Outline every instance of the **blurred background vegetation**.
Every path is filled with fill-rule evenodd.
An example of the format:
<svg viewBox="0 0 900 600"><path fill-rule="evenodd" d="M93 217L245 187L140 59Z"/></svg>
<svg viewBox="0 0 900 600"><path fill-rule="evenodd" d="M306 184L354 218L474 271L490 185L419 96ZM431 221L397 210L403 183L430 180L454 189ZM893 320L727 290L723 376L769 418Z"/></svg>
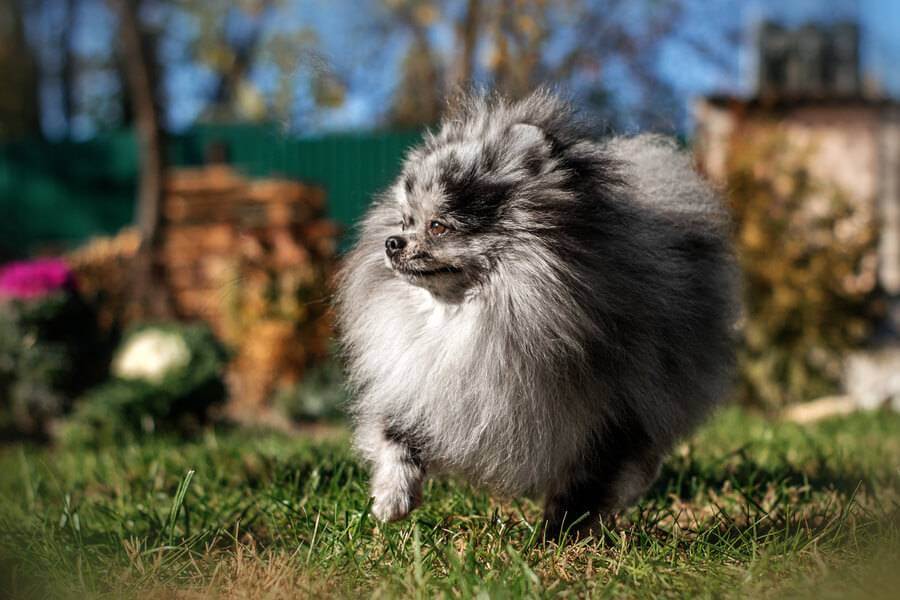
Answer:
<svg viewBox="0 0 900 600"><path fill-rule="evenodd" d="M735 239L745 282L737 395L740 403L773 413L791 405L844 392L850 354L861 359L862 386L874 394L869 406L900 400L899 366L883 349L896 347L900 308L900 75L893 67L900 56L900 4L875 0L820 2L661 0L385 0L361 3L346 0L0 0L0 423L5 435L51 437L73 444L110 444L164 431L185 436L213 419L293 429L305 422L339 420L345 397L331 339L330 281L367 203L394 177L405 150L441 118L448 96L473 87L519 99L539 86L557 87L598 124L598 136L654 130L675 136L696 155L698 167L721 189L735 217Z"/></svg>

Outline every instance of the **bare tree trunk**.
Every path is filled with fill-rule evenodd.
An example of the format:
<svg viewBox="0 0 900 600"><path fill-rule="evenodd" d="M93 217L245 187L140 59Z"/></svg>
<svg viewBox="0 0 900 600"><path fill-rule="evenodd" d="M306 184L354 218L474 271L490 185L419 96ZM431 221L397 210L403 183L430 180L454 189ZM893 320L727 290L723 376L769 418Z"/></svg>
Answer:
<svg viewBox="0 0 900 600"><path fill-rule="evenodd" d="M263 28L265 24L265 15L273 6L274 0L264 0L256 7L255 14L247 16L247 21L253 28L250 34L239 44L229 44L229 49L234 57L228 69L219 74L219 80L216 85L209 111L215 119L232 119L241 117L237 105L241 84L245 82L250 71L263 38Z"/></svg>
<svg viewBox="0 0 900 600"><path fill-rule="evenodd" d="M513 67L512 63L513 59L507 32L509 26L508 22L513 6L512 0L501 0L498 5L493 19L494 57L492 68L493 85L495 89L507 94L511 85Z"/></svg>
<svg viewBox="0 0 900 600"><path fill-rule="evenodd" d="M541 58L547 37L547 2L543 0L534 0L522 8L512 0L502 0L498 18L497 35L501 38L497 40L496 87L512 98L521 98L532 92L537 82L549 79L541 71ZM523 26L522 20L530 21L530 26Z"/></svg>
<svg viewBox="0 0 900 600"><path fill-rule="evenodd" d="M481 13L481 0L468 0L464 19L458 30L458 39L461 47L458 54L459 60L455 74L456 80L455 85L462 88L470 86L473 78L475 54L478 44Z"/></svg>
<svg viewBox="0 0 900 600"><path fill-rule="evenodd" d="M7 37L0 39L0 97L0 138L12 138L36 136L42 136L40 114L40 65L35 52L29 43L25 31L26 6L23 0L0 1L0 20L4 20L9 26Z"/></svg>
<svg viewBox="0 0 900 600"><path fill-rule="evenodd" d="M154 48L139 23L139 2L130 0L111 0L119 15L123 55L137 133L140 170L135 214L137 226L141 237L141 244L133 274L134 278L132 307L133 317L161 319L172 316L172 307L162 267L159 261L159 249L161 238L161 209L164 173L164 143L156 92Z"/></svg>
<svg viewBox="0 0 900 600"><path fill-rule="evenodd" d="M443 107L442 98L442 84L447 81L446 75L442 73L428 37L427 26L420 22L407 10L398 15L413 37L402 66L401 82L395 95L394 102L391 112L391 122L395 125L408 127L435 123L440 117Z"/></svg>
<svg viewBox="0 0 900 600"><path fill-rule="evenodd" d="M75 89L76 69L72 38L75 30L76 6L76 0L65 0L65 9L64 26L60 34L60 49L62 65L60 71L63 116L66 124L66 136L72 137L73 122L75 110L75 102L74 95Z"/></svg>

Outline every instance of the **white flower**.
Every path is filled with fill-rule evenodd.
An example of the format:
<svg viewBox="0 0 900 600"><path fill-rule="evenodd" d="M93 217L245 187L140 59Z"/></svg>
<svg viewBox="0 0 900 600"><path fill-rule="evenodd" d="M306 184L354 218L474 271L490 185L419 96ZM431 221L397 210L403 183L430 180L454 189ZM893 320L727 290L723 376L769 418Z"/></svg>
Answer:
<svg viewBox="0 0 900 600"><path fill-rule="evenodd" d="M156 329L147 329L129 338L114 360L112 366L112 371L115 376L125 379L141 379L157 384L168 374L184 368L190 362L191 353L183 337L179 334Z"/></svg>

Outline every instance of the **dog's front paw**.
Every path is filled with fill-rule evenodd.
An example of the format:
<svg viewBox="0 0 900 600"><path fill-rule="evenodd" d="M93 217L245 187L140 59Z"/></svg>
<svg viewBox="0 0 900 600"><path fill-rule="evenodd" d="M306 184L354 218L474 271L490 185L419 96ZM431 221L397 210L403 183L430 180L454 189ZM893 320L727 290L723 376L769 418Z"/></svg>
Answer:
<svg viewBox="0 0 900 600"><path fill-rule="evenodd" d="M372 489L374 500L372 507L372 514L378 519L383 522L391 522L400 520L404 518L419 505L420 499L417 494L410 493L398 487L386 487L378 486Z"/></svg>

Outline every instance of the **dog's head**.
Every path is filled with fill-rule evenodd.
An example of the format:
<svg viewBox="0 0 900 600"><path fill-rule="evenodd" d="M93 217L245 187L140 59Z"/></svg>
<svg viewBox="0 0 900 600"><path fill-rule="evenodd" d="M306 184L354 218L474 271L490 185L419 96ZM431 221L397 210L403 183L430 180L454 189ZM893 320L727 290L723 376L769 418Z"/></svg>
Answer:
<svg viewBox="0 0 900 600"><path fill-rule="evenodd" d="M445 125L441 132L410 154L398 179L390 190L387 202L396 220L390 233L384 240L385 262L397 276L446 300L457 301L486 277L516 242L516 237L536 232L541 223L535 221L534 193L547 179L556 166L548 137L539 126L520 122L497 126L488 119L485 127L454 130L454 124Z"/></svg>

